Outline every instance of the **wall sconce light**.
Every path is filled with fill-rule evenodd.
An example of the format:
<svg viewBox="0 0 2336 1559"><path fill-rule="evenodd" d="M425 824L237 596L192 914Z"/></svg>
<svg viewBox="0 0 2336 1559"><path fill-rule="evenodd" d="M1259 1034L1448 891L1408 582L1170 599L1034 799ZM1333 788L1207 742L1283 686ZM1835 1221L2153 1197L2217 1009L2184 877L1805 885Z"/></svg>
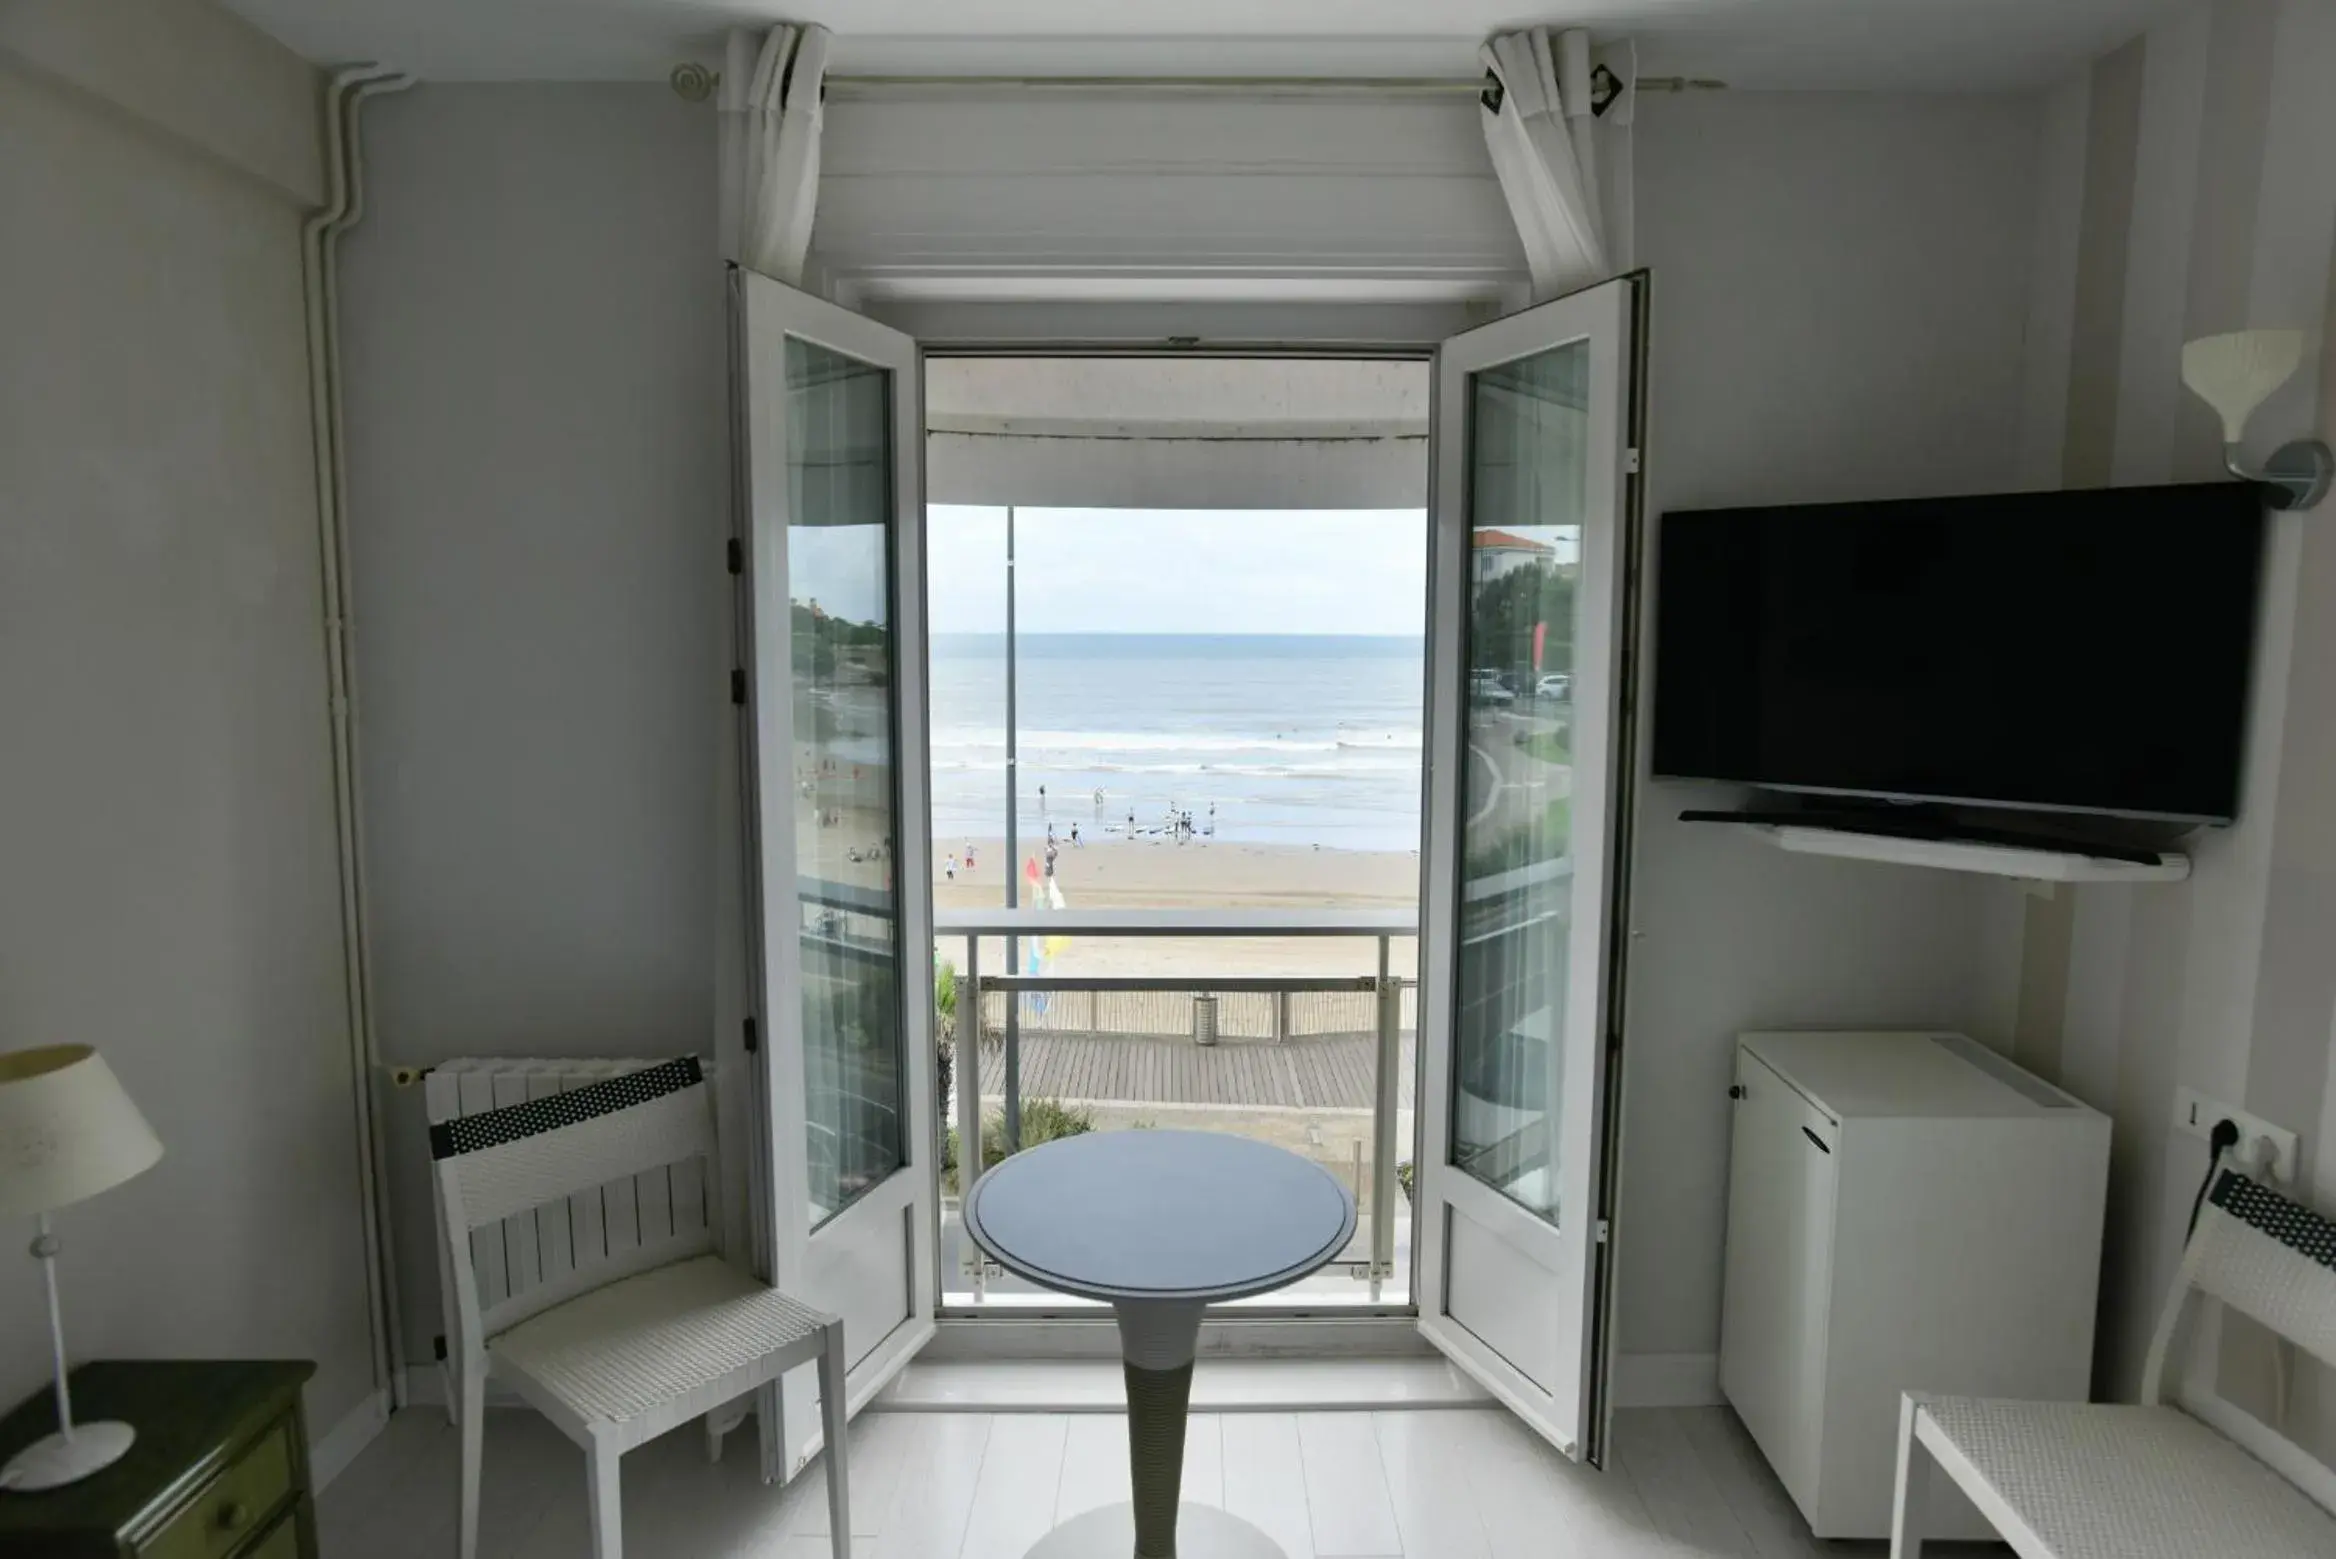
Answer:
<svg viewBox="0 0 2336 1559"><path fill-rule="evenodd" d="M2314 507L2328 494L2336 462L2327 443L2317 439L2291 441L2274 452L2262 471L2249 470L2241 464L2240 446L2247 420L2295 371L2301 361L2304 338L2297 330L2252 330L2202 338L2185 344L2181 360L2184 383L2222 417L2226 469L2240 478L2270 487L2266 500L2276 510Z"/></svg>

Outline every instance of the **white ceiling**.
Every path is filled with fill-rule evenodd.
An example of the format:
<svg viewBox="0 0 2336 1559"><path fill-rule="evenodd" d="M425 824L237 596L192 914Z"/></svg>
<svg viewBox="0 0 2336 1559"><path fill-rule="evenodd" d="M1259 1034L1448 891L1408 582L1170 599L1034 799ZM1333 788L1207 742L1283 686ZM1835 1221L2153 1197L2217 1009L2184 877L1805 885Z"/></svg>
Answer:
<svg viewBox="0 0 2336 1559"><path fill-rule="evenodd" d="M1519 8L1518 0L761 0L226 0L236 10L318 63L381 61L430 79L658 79L680 58L707 59L725 26L782 19L823 22L839 35L835 69L858 73L1041 74L1474 75L1476 46L1490 32L1525 23L1588 25L1602 38L1636 37L1644 73L1720 77L1736 88L1962 90L2036 86L2056 79L2184 5L2184 0L1552 0L1547 8Z"/></svg>

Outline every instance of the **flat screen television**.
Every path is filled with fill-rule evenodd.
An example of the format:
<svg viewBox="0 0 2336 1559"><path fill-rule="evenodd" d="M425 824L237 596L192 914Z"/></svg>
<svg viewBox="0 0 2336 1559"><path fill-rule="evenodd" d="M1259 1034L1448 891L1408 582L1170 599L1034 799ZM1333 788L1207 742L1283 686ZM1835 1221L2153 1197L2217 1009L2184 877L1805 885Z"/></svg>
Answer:
<svg viewBox="0 0 2336 1559"><path fill-rule="evenodd" d="M2219 483L1965 498L1675 512L1663 516L1658 539L1653 767L1658 776L1711 779L1820 794L2209 822L2235 819L2266 518L2256 488Z"/></svg>

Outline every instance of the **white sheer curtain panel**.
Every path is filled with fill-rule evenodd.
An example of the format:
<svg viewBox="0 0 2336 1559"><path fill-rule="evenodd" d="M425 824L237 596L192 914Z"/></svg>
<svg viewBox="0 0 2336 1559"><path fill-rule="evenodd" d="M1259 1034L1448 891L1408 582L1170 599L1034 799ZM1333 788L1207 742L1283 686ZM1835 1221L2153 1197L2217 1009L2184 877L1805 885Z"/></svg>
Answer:
<svg viewBox="0 0 2336 1559"><path fill-rule="evenodd" d="M1490 78L1480 103L1489 153L1527 255L1534 302L1545 301L1610 277L1623 262L1601 196L1601 123L1594 109L1591 40L1587 31L1533 28L1492 38L1479 53ZM1619 107L1627 114L1627 91Z"/></svg>
<svg viewBox="0 0 2336 1559"><path fill-rule="evenodd" d="M800 287L815 214L819 178L823 91L832 37L825 27L780 24L763 31L740 29L729 32L719 88L723 246L726 259L788 284Z"/></svg>

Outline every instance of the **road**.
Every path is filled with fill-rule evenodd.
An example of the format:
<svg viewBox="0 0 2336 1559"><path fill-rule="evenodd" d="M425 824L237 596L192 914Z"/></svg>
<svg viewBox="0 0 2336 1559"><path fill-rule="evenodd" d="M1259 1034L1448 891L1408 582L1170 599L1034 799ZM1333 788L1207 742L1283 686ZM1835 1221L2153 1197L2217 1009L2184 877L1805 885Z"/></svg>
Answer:
<svg viewBox="0 0 2336 1559"><path fill-rule="evenodd" d="M1565 715L1522 705L1511 708L1472 707L1469 713L1469 761L1465 797L1463 853L1485 847L1519 829L1539 823L1550 801L1571 794L1572 767L1537 757L1520 746L1520 741L1538 734L1565 731L1571 724Z"/></svg>

